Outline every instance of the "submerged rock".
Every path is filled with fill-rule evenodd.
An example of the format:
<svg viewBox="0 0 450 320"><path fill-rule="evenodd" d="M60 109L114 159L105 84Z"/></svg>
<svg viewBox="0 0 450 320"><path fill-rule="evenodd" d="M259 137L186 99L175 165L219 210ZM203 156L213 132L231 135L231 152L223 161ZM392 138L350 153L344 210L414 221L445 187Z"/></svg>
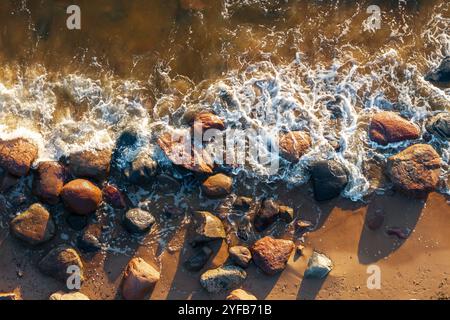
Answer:
<svg viewBox="0 0 450 320"><path fill-rule="evenodd" d="M154 223L155 223L155 219L153 215L149 212L138 208L135 208L127 211L124 217L123 222L125 228L131 233L144 233L150 230Z"/></svg>
<svg viewBox="0 0 450 320"><path fill-rule="evenodd" d="M85 252L95 252L100 250L102 246L101 241L102 229L100 225L96 224L92 224L87 227L81 235L78 240L77 244L78 248Z"/></svg>
<svg viewBox="0 0 450 320"><path fill-rule="evenodd" d="M104 179L109 175L110 169L110 165L112 154L111 150L103 149L105 150L88 150L72 154L69 157L69 166L71 173L77 177L86 178L91 178L100 181Z"/></svg>
<svg viewBox="0 0 450 320"><path fill-rule="evenodd" d="M227 297L226 300L241 300L245 301L258 300L253 294L247 292L247 291L240 289L235 289L237 290L233 290Z"/></svg>
<svg viewBox="0 0 450 320"><path fill-rule="evenodd" d="M125 209L127 206L125 197L118 187L114 185L108 184L103 188L102 192L104 201L109 204L114 208L119 209Z"/></svg>
<svg viewBox="0 0 450 320"><path fill-rule="evenodd" d="M158 172L158 163L149 155L141 153L132 161L128 168L124 169L124 175L131 183L143 186L147 185L154 181L156 176Z"/></svg>
<svg viewBox="0 0 450 320"><path fill-rule="evenodd" d="M328 257L324 255L314 251L308 262L307 268L303 276L308 279L322 279L326 277L333 268L332 261Z"/></svg>
<svg viewBox="0 0 450 320"><path fill-rule="evenodd" d="M316 201L327 201L339 196L344 189L347 185L348 181L348 177L346 168L339 162L335 160L322 160L316 162L312 164L311 171L311 175L313 183L314 194Z"/></svg>
<svg viewBox="0 0 450 320"><path fill-rule="evenodd" d="M440 138L440 139L450 141L450 114L442 112L432 117L428 122L426 126L426 128L429 133L434 135Z"/></svg>
<svg viewBox="0 0 450 320"><path fill-rule="evenodd" d="M94 184L87 180L82 179L79 179L68 182L63 188L61 194L64 204L72 211L77 214L82 215L87 215L92 213L96 211L102 201L102 193L100 189Z"/></svg>
<svg viewBox="0 0 450 320"><path fill-rule="evenodd" d="M381 112L374 115L371 120L369 128L369 136L371 140L376 142L381 145L386 145L390 143L417 139L420 135L420 130L416 125L405 119L393 112L385 111L387 112Z"/></svg>
<svg viewBox="0 0 450 320"><path fill-rule="evenodd" d="M67 178L67 172L65 167L59 163L55 161L40 162L36 174L34 178L33 185L33 193L37 196L43 201L49 204L53 205L59 202L59 197Z"/></svg>
<svg viewBox="0 0 450 320"><path fill-rule="evenodd" d="M125 300L143 300L146 296L150 294L156 284L160 279L160 273L156 269L141 258L136 257L132 259L128 264L124 272L123 280L122 285L122 295Z"/></svg>
<svg viewBox="0 0 450 320"><path fill-rule="evenodd" d="M299 162L301 157L308 152L311 146L311 139L308 133L301 131L293 131L280 135L279 140L279 148L281 156L287 160L291 162L295 163Z"/></svg>
<svg viewBox="0 0 450 320"><path fill-rule="evenodd" d="M279 204L273 200L263 200L262 204L255 217L254 222L255 229L260 232L265 230L279 218Z"/></svg>
<svg viewBox="0 0 450 320"><path fill-rule="evenodd" d="M252 247L253 259L254 263L262 270L269 275L274 275L284 270L286 266L288 260L291 254L294 249L294 243L289 240L275 239L271 237L264 237L256 242Z"/></svg>
<svg viewBox="0 0 450 320"><path fill-rule="evenodd" d="M233 204L233 206L235 209L242 210L246 210L250 209L250 208L253 203L253 199L248 197L240 196L238 197L237 197Z"/></svg>
<svg viewBox="0 0 450 320"><path fill-rule="evenodd" d="M450 56L446 56L443 60L439 66L434 70L430 72L425 76L425 80L429 81L440 86L449 86L450 84Z"/></svg>
<svg viewBox="0 0 450 320"><path fill-rule="evenodd" d="M249 265L251 261L252 257L251 252L247 247L241 246L234 246L229 249L229 256L232 261L239 266L243 268L247 268Z"/></svg>
<svg viewBox="0 0 450 320"><path fill-rule="evenodd" d="M31 245L38 245L46 242L53 238L55 234L55 225L47 209L37 203L30 206L28 210L20 214L12 220L10 225L12 234L21 240Z"/></svg>
<svg viewBox="0 0 450 320"><path fill-rule="evenodd" d="M225 130L225 125L223 121L216 115L212 113L208 112L201 112L194 117L192 125L197 126L202 130L202 132L206 131L210 129Z"/></svg>
<svg viewBox="0 0 450 320"><path fill-rule="evenodd" d="M1 168L0 169L0 192L3 193L7 192L11 189L15 187L19 183L20 179L19 177L13 175Z"/></svg>
<svg viewBox="0 0 450 320"><path fill-rule="evenodd" d="M190 271L195 272L200 271L206 264L212 255L212 250L208 247L204 246L204 247L197 249L195 253L187 260L183 264L186 269Z"/></svg>
<svg viewBox="0 0 450 320"><path fill-rule="evenodd" d="M232 186L233 182L233 179L223 174L217 174L210 177L205 180L202 185L202 189L205 194L210 197L220 197L225 196L231 193Z"/></svg>
<svg viewBox="0 0 450 320"><path fill-rule="evenodd" d="M416 144L389 158L387 162L387 172L391 180L396 188L405 194L412 197L421 198L425 197L437 188L440 178L441 160L439 155L430 145L420 144Z"/></svg>
<svg viewBox="0 0 450 320"><path fill-rule="evenodd" d="M80 257L76 250L72 248L65 245L61 245L53 249L39 262L38 267L41 272L56 279L65 283L70 275L72 275L68 273L68 268L74 266L78 267L80 271L80 280L83 281L84 279L83 271L84 267Z"/></svg>
<svg viewBox="0 0 450 320"><path fill-rule="evenodd" d="M58 291L60 292L53 293L49 298L49 300L59 300L63 301L76 300L91 300L86 295L81 293L82 292L74 292L66 293L62 291Z"/></svg>
<svg viewBox="0 0 450 320"><path fill-rule="evenodd" d="M220 239L225 239L226 235L224 227L222 222L219 218L208 212L202 211L198 211L194 213L192 224L193 222L194 232L193 243L196 244L196 243L207 242Z"/></svg>
<svg viewBox="0 0 450 320"><path fill-rule="evenodd" d="M209 270L202 274L200 280L201 286L210 293L218 293L232 289L242 284L245 280L247 276L246 272L244 270L237 266L228 265L220 268Z"/></svg>
<svg viewBox="0 0 450 320"><path fill-rule="evenodd" d="M66 221L67 223L70 227L71 228L76 231L80 231L84 229L87 226L88 222L88 217L86 216L82 216L74 214L70 214L66 217Z"/></svg>
<svg viewBox="0 0 450 320"><path fill-rule="evenodd" d="M0 140L0 166L13 175L19 177L27 175L29 173L31 166L36 159L38 155L38 147L33 143L25 139L17 138L18 139L8 140L9 141Z"/></svg>

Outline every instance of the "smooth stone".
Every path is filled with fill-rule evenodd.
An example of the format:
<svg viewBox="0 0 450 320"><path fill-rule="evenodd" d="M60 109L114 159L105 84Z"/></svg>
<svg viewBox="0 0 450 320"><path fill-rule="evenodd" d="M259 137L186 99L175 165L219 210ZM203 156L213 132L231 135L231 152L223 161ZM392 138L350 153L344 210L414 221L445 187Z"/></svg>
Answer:
<svg viewBox="0 0 450 320"><path fill-rule="evenodd" d="M92 224L87 227L79 238L77 244L77 245L79 249L85 252L95 252L101 250L102 246L101 239L102 233L102 229L100 225L96 224Z"/></svg>
<svg viewBox="0 0 450 320"><path fill-rule="evenodd" d="M152 226L155 222L155 218L150 212L137 208L131 209L127 211L124 217L123 223L125 228L131 233L144 233L150 230Z"/></svg>
<svg viewBox="0 0 450 320"><path fill-rule="evenodd" d="M78 179L68 182L63 188L61 195L65 206L69 208L73 213L81 215L88 215L96 211L102 201L102 193L100 189L94 184L87 180L82 179Z"/></svg>
<svg viewBox="0 0 450 320"><path fill-rule="evenodd" d="M197 249L193 255L187 260L183 264L185 268L189 271L194 272L200 271L206 264L212 255L212 250L208 247L204 246L204 247Z"/></svg>
<svg viewBox="0 0 450 320"><path fill-rule="evenodd" d="M111 150L103 149L105 150L87 150L69 155L69 168L71 173L77 177L84 178L90 178L94 179L98 181L104 180L109 174L110 170L110 165L112 154Z"/></svg>
<svg viewBox="0 0 450 320"><path fill-rule="evenodd" d="M338 197L348 184L348 174L346 168L339 162L335 160L320 160L312 164L311 171L311 177L313 182L314 196L317 201L326 201Z"/></svg>
<svg viewBox="0 0 450 320"><path fill-rule="evenodd" d="M202 211L198 211L194 213L192 221L194 233L193 241L192 239L193 244L205 242L209 242L215 240L221 239L225 239L226 235L224 227L222 222L219 218L208 212Z"/></svg>
<svg viewBox="0 0 450 320"><path fill-rule="evenodd" d="M33 143L25 139L21 138L16 138L18 139L8 140L9 141L0 140L0 166L13 175L20 177L25 176L29 173L32 163L37 159L38 153L38 147Z"/></svg>
<svg viewBox="0 0 450 320"><path fill-rule="evenodd" d="M390 143L412 140L419 138L420 134L420 130L416 125L393 112L386 111L375 114L372 118L369 127L369 136L371 140L376 142L381 145L386 145Z"/></svg>
<svg viewBox="0 0 450 320"><path fill-rule="evenodd" d="M227 195L231 193L233 183L233 179L223 174L218 174L209 177L202 183L202 189L206 196L211 197L222 197Z"/></svg>
<svg viewBox="0 0 450 320"><path fill-rule="evenodd" d="M65 245L61 245L53 249L44 256L41 260L38 265L39 270L44 274L54 278L65 283L71 274L67 273L69 267L74 266L78 267L80 271L80 280L83 281L84 279L83 271L84 267L80 257L76 250L70 247Z"/></svg>
<svg viewBox="0 0 450 320"><path fill-rule="evenodd" d="M45 162L41 162L37 168L33 183L33 193L37 196L44 202L53 205L57 204L59 201L59 197L61 193L67 178L67 171L65 167L59 163L55 161L47 161Z"/></svg>
<svg viewBox="0 0 450 320"><path fill-rule="evenodd" d="M303 276L308 279L322 279L326 277L333 268L332 261L328 257L324 255L314 251L308 262L307 268Z"/></svg>
<svg viewBox="0 0 450 320"><path fill-rule="evenodd" d="M143 300L146 296L150 294L156 284L160 279L160 273L156 269L141 258L136 257L131 260L130 261L125 269L122 284L122 295L125 300Z"/></svg>
<svg viewBox="0 0 450 320"><path fill-rule="evenodd" d="M249 265L251 261L252 257L251 251L246 247L242 246L234 246L229 249L229 256L232 261L239 266L243 268L247 268Z"/></svg>
<svg viewBox="0 0 450 320"><path fill-rule="evenodd" d="M215 269L209 270L202 274L200 280L202 287L210 293L219 293L225 291L230 290L242 284L245 280L247 276L246 272L241 268L237 266L228 265Z"/></svg>

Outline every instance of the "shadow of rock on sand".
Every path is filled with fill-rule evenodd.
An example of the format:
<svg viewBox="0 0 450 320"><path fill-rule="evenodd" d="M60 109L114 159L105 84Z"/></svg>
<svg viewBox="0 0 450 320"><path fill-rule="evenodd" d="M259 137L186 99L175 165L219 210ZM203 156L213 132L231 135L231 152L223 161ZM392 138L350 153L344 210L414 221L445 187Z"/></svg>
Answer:
<svg viewBox="0 0 450 320"><path fill-rule="evenodd" d="M392 196L378 196L372 199L367 209L365 223L363 227L358 247L358 257L361 264L370 264L386 257L400 248L407 239L402 239L394 235L388 235L386 231L390 228L397 228L406 231L409 237L415 228L420 217L426 201L424 200L417 200L405 197L399 194ZM375 215L377 211L383 213L384 219L378 229L372 230L368 227L369 219Z"/></svg>
<svg viewBox="0 0 450 320"><path fill-rule="evenodd" d="M324 283L327 278L321 279L306 279L304 278L301 283L300 289L297 296L297 300L315 300Z"/></svg>

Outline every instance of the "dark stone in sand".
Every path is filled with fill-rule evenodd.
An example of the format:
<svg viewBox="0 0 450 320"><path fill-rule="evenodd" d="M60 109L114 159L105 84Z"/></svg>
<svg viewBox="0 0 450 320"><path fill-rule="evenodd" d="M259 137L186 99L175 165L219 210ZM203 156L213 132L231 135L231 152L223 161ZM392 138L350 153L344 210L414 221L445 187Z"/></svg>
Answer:
<svg viewBox="0 0 450 320"><path fill-rule="evenodd" d="M268 275L274 275L284 270L291 254L294 249L294 243L289 240L275 239L271 237L265 237L255 242L252 248L252 255L254 263L260 268Z"/></svg>
<svg viewBox="0 0 450 320"><path fill-rule="evenodd" d="M440 139L450 141L450 114L446 112L442 112L432 117L428 122L426 126L426 128L429 133L434 135L440 138Z"/></svg>
<svg viewBox="0 0 450 320"><path fill-rule="evenodd" d="M419 138L420 134L420 130L416 125L393 112L386 111L375 114L372 118L369 127L369 136L371 140L376 142L381 145L386 145L390 143L412 140Z"/></svg>
<svg viewBox="0 0 450 320"><path fill-rule="evenodd" d="M209 270L202 274L200 280L201 286L210 293L218 293L229 290L235 288L239 286L243 283L247 276L246 272L238 266L227 265L216 269Z"/></svg>
<svg viewBox="0 0 450 320"><path fill-rule="evenodd" d="M25 139L19 138L18 139L8 140L9 141L0 140L0 166L13 175L19 177L24 176L28 174L32 164L36 159L38 155L38 150L37 146L33 143Z"/></svg>
<svg viewBox="0 0 450 320"><path fill-rule="evenodd" d="M112 156L111 150L105 150L88 150L76 153L70 155L69 160L69 166L71 173L77 177L87 178L91 178L100 181L105 179L109 175L110 169L111 156Z"/></svg>
<svg viewBox="0 0 450 320"><path fill-rule="evenodd" d="M407 239L411 233L411 230L408 228L390 227L388 229L387 227L386 233L390 236L395 236L400 239Z"/></svg>
<svg viewBox="0 0 450 320"><path fill-rule="evenodd" d="M59 197L64 185L67 178L67 173L65 167L59 163L55 161L49 161L45 162L41 162L38 167L34 178L33 185L33 193L37 196L43 201L49 204L53 205L59 203Z"/></svg>
<svg viewBox="0 0 450 320"><path fill-rule="evenodd" d="M227 195L231 193L233 183L233 179L223 174L217 174L207 178L202 185L202 189L206 196L211 197L222 197Z"/></svg>
<svg viewBox="0 0 450 320"><path fill-rule="evenodd" d="M114 208L119 209L124 209L128 206L127 205L125 197L118 187L114 185L108 184L103 188L102 192L104 201L109 204Z"/></svg>
<svg viewBox="0 0 450 320"><path fill-rule="evenodd" d="M127 211L124 217L123 222L125 228L131 233L144 233L150 230L152 226L155 222L154 216L149 212L138 208L136 208Z"/></svg>
<svg viewBox="0 0 450 320"><path fill-rule="evenodd" d="M232 261L236 264L241 267L246 268L248 267L252 258L251 252L247 247L241 246L234 246L229 249L229 256Z"/></svg>
<svg viewBox="0 0 450 320"><path fill-rule="evenodd" d="M62 245L53 249L39 262L38 267L41 272L65 283L71 274L67 273L69 266L77 266L80 270L81 281L85 280L84 279L83 272L83 264L80 257L75 249L72 248L65 245Z"/></svg>
<svg viewBox="0 0 450 320"><path fill-rule="evenodd" d="M140 300L144 299L148 295L149 295L160 278L160 273L156 269L141 258L136 257L131 260L128 264L124 272L123 280L121 289L122 295L125 300Z"/></svg>
<svg viewBox="0 0 450 320"><path fill-rule="evenodd" d="M434 70L430 72L425 76L425 80L429 81L440 86L444 86L448 87L450 84L450 56L446 56L443 60L439 66Z"/></svg>
<svg viewBox="0 0 450 320"><path fill-rule="evenodd" d="M205 266L209 259L212 255L212 250L208 247L204 246L204 247L196 249L193 255L187 260L183 264L186 269L190 271L195 272L199 271Z"/></svg>
<svg viewBox="0 0 450 320"><path fill-rule="evenodd" d="M10 224L12 234L19 239L31 245L38 245L46 242L52 239L55 234L55 225L48 211L41 205L37 203L29 207L29 209L15 217Z"/></svg>
<svg viewBox="0 0 450 320"><path fill-rule="evenodd" d="M257 213L254 220L254 225L256 230L260 232L266 229L278 219L279 215L279 207L278 203L273 200L263 200L261 207Z"/></svg>
<svg viewBox="0 0 450 320"><path fill-rule="evenodd" d="M226 235L222 221L219 218L208 212L198 211L194 213L192 221L193 225L194 233L192 243L195 244L203 242L207 242L220 239L225 239Z"/></svg>
<svg viewBox="0 0 450 320"><path fill-rule="evenodd" d="M368 215L366 219L366 224L369 229L373 231L378 230L383 225L385 216L383 210L378 210L372 213L368 213Z"/></svg>
<svg viewBox="0 0 450 320"><path fill-rule="evenodd" d="M242 210L249 210L253 202L253 199L248 197L240 196L238 197L237 197L233 204L233 206L235 209Z"/></svg>
<svg viewBox="0 0 450 320"><path fill-rule="evenodd" d="M149 184L154 181L155 176L157 175L158 169L158 163L149 155L148 155L142 153L137 156L135 160L133 160L129 167L124 170L124 175L131 183L140 185L145 186Z"/></svg>
<svg viewBox="0 0 450 320"><path fill-rule="evenodd" d="M82 216L73 214L69 214L66 219L66 220L68 224L72 229L76 231L80 231L84 229L87 225L88 224L88 220L87 216Z"/></svg>
<svg viewBox="0 0 450 320"><path fill-rule="evenodd" d="M92 213L96 211L102 201L102 193L100 189L94 184L87 180L82 179L78 179L68 182L63 188L61 194L64 204L73 212L80 215L87 215Z"/></svg>
<svg viewBox="0 0 450 320"><path fill-rule="evenodd" d="M92 224L87 227L79 238L77 244L78 248L85 252L95 252L100 250L102 246L101 241L102 229L100 225L96 224Z"/></svg>
<svg viewBox="0 0 450 320"><path fill-rule="evenodd" d="M318 201L327 201L339 196L344 189L347 185L348 181L347 170L342 164L335 160L321 160L323 161L318 161L312 164L311 171L311 175L313 183L314 193L315 199Z"/></svg>

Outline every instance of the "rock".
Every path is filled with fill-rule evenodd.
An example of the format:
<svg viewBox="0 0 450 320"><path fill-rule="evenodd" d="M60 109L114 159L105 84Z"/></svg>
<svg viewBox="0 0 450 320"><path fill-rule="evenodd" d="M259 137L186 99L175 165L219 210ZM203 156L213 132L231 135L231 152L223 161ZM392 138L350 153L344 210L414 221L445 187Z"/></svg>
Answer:
<svg viewBox="0 0 450 320"><path fill-rule="evenodd" d="M66 170L64 166L55 161L48 161L39 163L36 174L34 178L33 187L33 193L37 196L43 201L49 204L53 205L59 203L59 196L62 190L64 185L67 178L67 174Z"/></svg>
<svg viewBox="0 0 450 320"><path fill-rule="evenodd" d="M125 209L127 206L126 202L125 197L121 191L114 185L108 184L103 188L102 192L104 201L109 204L114 208L119 209Z"/></svg>
<svg viewBox="0 0 450 320"><path fill-rule="evenodd" d="M0 293L0 301L11 301L20 300L20 299L16 293Z"/></svg>
<svg viewBox="0 0 450 320"><path fill-rule="evenodd" d="M39 262L38 267L41 272L56 279L65 283L71 274L68 272L68 268L74 266L79 268L80 272L80 281L84 281L83 268L83 264L79 255L76 250L72 248L65 245L61 245L53 249Z"/></svg>
<svg viewBox="0 0 450 320"><path fill-rule="evenodd" d="M242 282L246 279L247 275L244 270L237 266L227 265L228 266L221 267L207 271L201 275L200 282L203 288L204 288L210 293L218 293L232 289L242 284Z"/></svg>
<svg viewBox="0 0 450 320"><path fill-rule="evenodd" d="M199 128L204 132L210 129L223 130L225 130L225 125L223 121L216 115L209 112L201 112L194 117L192 125L193 125L195 129Z"/></svg>
<svg viewBox="0 0 450 320"><path fill-rule="evenodd" d="M202 189L205 194L209 197L222 197L227 195L231 193L233 183L233 179L223 174L215 174L217 175L211 176L204 181L202 185Z"/></svg>
<svg viewBox="0 0 450 320"><path fill-rule="evenodd" d="M0 192L3 193L7 192L18 184L20 180L20 178L13 175L3 169L0 168Z"/></svg>
<svg viewBox="0 0 450 320"><path fill-rule="evenodd" d="M440 138L440 139L450 141L450 114L442 112L443 113L439 113L431 118L426 125L426 128L429 133Z"/></svg>
<svg viewBox="0 0 450 320"><path fill-rule="evenodd" d="M70 182L64 185L61 195L64 203L70 210L77 214L82 215L87 215L92 213L96 211L102 201L102 193L100 189L88 180L81 179L77 179Z"/></svg>
<svg viewBox="0 0 450 320"><path fill-rule="evenodd" d="M313 252L311 258L309 259L307 268L304 274L304 278L311 279L322 279L326 277L333 268L332 261L326 256L317 252Z"/></svg>
<svg viewBox="0 0 450 320"><path fill-rule="evenodd" d="M258 211L255 217L254 222L255 229L259 232L263 231L266 229L278 219L279 215L279 207L278 203L272 200L263 200L261 207Z"/></svg>
<svg viewBox="0 0 450 320"><path fill-rule="evenodd" d="M381 145L386 145L390 143L417 139L420 135L420 131L418 127L409 121L392 112L385 111L376 114L372 117L369 128L369 136L371 140L376 142Z"/></svg>
<svg viewBox="0 0 450 320"><path fill-rule="evenodd" d="M38 245L46 242L53 238L55 234L55 225L48 211L40 204L36 203L29 207L29 209L15 217L10 224L12 234L21 240L26 242L31 245Z"/></svg>
<svg viewBox="0 0 450 320"><path fill-rule="evenodd" d="M298 220L296 224L296 228L301 232L305 232L310 231L313 227L313 223L309 221L303 220Z"/></svg>
<svg viewBox="0 0 450 320"><path fill-rule="evenodd" d="M80 249L85 252L95 252L101 250L102 246L101 241L102 229L100 225L96 224L92 224L87 227L78 239L77 245L79 249Z"/></svg>
<svg viewBox="0 0 450 320"><path fill-rule="evenodd" d="M69 214L66 219L66 220L68 224L72 229L76 231L80 231L84 229L87 225L88 224L88 220L87 216L81 216L73 214Z"/></svg>
<svg viewBox="0 0 450 320"><path fill-rule="evenodd" d="M293 131L280 135L279 140L279 149L281 156L292 163L296 163L300 161L300 158L308 152L311 146L311 139L308 133L301 131Z"/></svg>
<svg viewBox="0 0 450 320"><path fill-rule="evenodd" d="M378 230L383 225L385 216L383 210L378 210L371 214L368 213L368 215L366 219L366 224L369 229L373 231Z"/></svg>
<svg viewBox="0 0 450 320"><path fill-rule="evenodd" d="M205 4L204 0L180 0L180 2L179 2L182 9L187 10L200 11L206 8L206 4Z"/></svg>
<svg viewBox="0 0 450 320"><path fill-rule="evenodd" d="M188 270L194 272L200 271L206 264L212 255L212 250L208 247L204 246L204 247L198 249L189 259L184 262L184 267Z"/></svg>
<svg viewBox="0 0 450 320"><path fill-rule="evenodd" d="M270 275L274 275L284 270L286 266L288 260L291 254L294 249L294 243L289 240L275 239L271 237L265 237L255 242L252 248L253 260L256 265L263 270L266 274Z"/></svg>
<svg viewBox="0 0 450 320"><path fill-rule="evenodd" d="M235 289L237 290L233 290L227 297L226 300L245 300L243 301L257 300L257 299L254 295L249 293L244 290L240 289Z"/></svg>
<svg viewBox="0 0 450 320"><path fill-rule="evenodd" d="M158 172L158 163L149 155L141 153L137 156L135 160L132 161L129 167L125 169L124 174L125 176L131 183L143 186L145 186L153 182Z"/></svg>
<svg viewBox="0 0 450 320"><path fill-rule="evenodd" d="M241 246L234 246L229 249L229 256L232 261L239 266L243 268L247 268L249 265L252 258L251 252L247 247Z"/></svg>
<svg viewBox="0 0 450 320"><path fill-rule="evenodd" d="M193 242L194 244L198 243L207 242L220 239L225 239L226 235L224 227L222 221L211 213L202 211L198 211L194 213L192 222L194 227L194 233Z"/></svg>
<svg viewBox="0 0 450 320"><path fill-rule="evenodd" d="M392 227L388 227L390 228L387 228L386 233L390 236L395 236L400 239L406 239L410 236L411 232L411 229L407 228Z"/></svg>
<svg viewBox="0 0 450 320"><path fill-rule="evenodd" d="M279 214L280 218L284 220L287 223L289 223L293 221L294 217L294 212L293 208L286 206L279 206Z"/></svg>
<svg viewBox="0 0 450 320"><path fill-rule="evenodd" d="M302 256L305 248L305 246L301 244L297 246L296 249L297 254L301 256L301 254Z"/></svg>
<svg viewBox="0 0 450 320"><path fill-rule="evenodd" d="M110 165L112 154L111 150L94 150L93 151L87 150L69 155L69 166L71 173L77 177L87 178L91 178L100 181L105 179L109 175L110 169Z"/></svg>
<svg viewBox="0 0 450 320"><path fill-rule="evenodd" d="M67 293L60 291L59 292L53 293L49 298L49 300L62 300L60 301L67 300L91 300L87 296L79 292L75 292Z"/></svg>
<svg viewBox="0 0 450 320"><path fill-rule="evenodd" d="M158 138L158 144L170 161L175 164L191 171L204 174L212 174L214 165L213 161L204 148L199 149L191 146L191 142L185 140L189 137L190 138L189 134L173 135L167 132Z"/></svg>
<svg viewBox="0 0 450 320"><path fill-rule="evenodd" d="M425 76L425 80L431 82L440 86L448 86L450 83L450 56L446 56L443 60L439 66L434 70L430 72Z"/></svg>
<svg viewBox="0 0 450 320"><path fill-rule="evenodd" d="M128 264L125 270L123 278L122 287L122 295L125 300L143 300L146 296L150 294L156 284L160 279L160 273L152 266L146 262L141 258L133 258Z"/></svg>
<svg viewBox="0 0 450 320"><path fill-rule="evenodd" d="M439 155L430 145L420 144L416 144L389 158L387 162L387 173L396 188L408 196L419 198L424 198L431 192L435 190L438 185L440 177L441 160Z"/></svg>
<svg viewBox="0 0 450 320"><path fill-rule="evenodd" d="M317 201L327 201L339 196L342 191L344 190L347 185L348 181L347 170L342 164L335 160L320 160L312 164L311 171L311 177L313 182L314 196Z"/></svg>
<svg viewBox="0 0 450 320"><path fill-rule="evenodd" d="M253 199L248 197L240 196L238 197L237 197L233 204L233 207L239 210L249 210L253 202Z"/></svg>
<svg viewBox="0 0 450 320"><path fill-rule="evenodd" d="M115 144L114 151L113 151L111 164L114 170L121 171L124 165L128 161L126 156L138 148L139 148L139 135L137 131L133 129L128 129L123 131L117 139Z"/></svg>
<svg viewBox="0 0 450 320"><path fill-rule="evenodd" d="M18 139L8 140L9 141L0 140L0 166L13 175L19 177L24 176L28 174L32 164L36 159L38 155L38 147L33 143L25 139L17 138Z"/></svg>
<svg viewBox="0 0 450 320"><path fill-rule="evenodd" d="M131 233L144 233L150 230L152 226L155 222L155 218L150 212L137 208L126 211L123 222L125 228Z"/></svg>

